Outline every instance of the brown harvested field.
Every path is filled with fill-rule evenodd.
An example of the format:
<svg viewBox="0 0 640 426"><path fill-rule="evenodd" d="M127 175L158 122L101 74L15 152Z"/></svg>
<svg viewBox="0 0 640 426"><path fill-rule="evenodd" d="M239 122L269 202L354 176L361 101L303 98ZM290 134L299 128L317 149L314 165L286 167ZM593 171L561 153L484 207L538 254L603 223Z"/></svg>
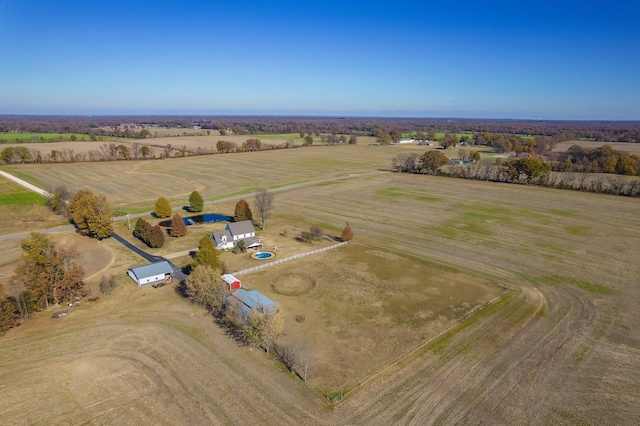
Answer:
<svg viewBox="0 0 640 426"><path fill-rule="evenodd" d="M261 164L242 173L207 183L201 157L168 161L122 163L141 167L115 171L109 180L105 164L80 165L63 170L75 187L87 175L86 186L97 191L140 178L144 185L151 164L167 184L122 190L122 204L150 208L157 197L170 193L176 201L191 189L177 185L193 166L194 180L206 188L209 200L252 189L258 176L267 187L349 176L344 180L319 182L276 193L276 207L264 239L292 253L305 247L293 241L295 230L318 226L335 236L349 220L357 238L349 246L240 277L249 287L259 288L279 303L287 324L287 338L304 336L324 343L311 364L308 388L262 352L238 347L201 310L184 302L168 287L138 289L123 273L139 259L110 240L98 243L114 256L107 270L117 275L120 284L115 294L71 311L69 317L51 321L46 314L7 333L0 341L0 411L10 424L57 423L134 423L411 424L451 423L472 424L638 424L640 420L640 285L640 202L635 199L531 187L382 172L399 147L328 147L208 157L217 159L217 169L233 173L238 164ZM475 293L476 304L488 299L502 285L514 290L432 341L428 339L449 323L430 321L429 312L453 320L451 313ZM270 284L302 272L316 280L313 288L301 296L278 295ZM59 166L30 166L18 169L44 182L53 177ZM334 407L319 393L350 390ZM444 292L444 276L453 283L450 303L438 298L434 289ZM356 332L356 326L380 332L378 342ZM305 280L300 277L283 286L304 292ZM343 373L344 390L336 380L338 366ZM304 322L291 321L295 315L305 315ZM407 355L380 369L400 353ZM374 346L360 354L357 347ZM135 198L146 193L146 204ZM95 289L98 275L89 280ZM335 356L336 366L325 365ZM337 350L323 345L336 343ZM23 374L26 365L33 374Z"/></svg>
<svg viewBox="0 0 640 426"><path fill-rule="evenodd" d="M556 144L552 151L559 152L563 152L567 151L570 147L574 145L578 145L584 148L590 148L592 149L600 147L604 145L611 145L616 151L620 151L625 152L629 154L635 154L640 155L640 143L615 142L599 141L600 142L592 141L567 141Z"/></svg>
<svg viewBox="0 0 640 426"><path fill-rule="evenodd" d="M69 150L75 155L79 154L87 160L89 159L89 151L102 151L104 145L114 144L119 145L124 145L130 148L135 144L139 146L148 146L151 150L151 156L159 158L164 155L164 148L168 145L172 146L171 157L181 156L179 150L185 147L187 151L196 152L199 148L206 152L217 152L217 142L221 140L232 142L239 147L246 141L253 138L260 140L264 148L279 146L287 143L291 146L301 146L304 140L297 134L273 135L234 135L220 136L215 130L208 136L205 131L200 135L194 135L202 131L188 132L189 136L176 136L184 133L176 129L159 132L159 137L143 139L137 139L98 141L75 141L17 144L2 144L6 147L26 146L29 150L38 151L43 155L50 153L54 150L58 151ZM361 136L358 142L363 145L373 143L376 138ZM320 138L315 137L315 144L322 145Z"/></svg>
<svg viewBox="0 0 640 426"><path fill-rule="evenodd" d="M73 191L86 186L97 193L106 195L114 207L142 210L152 210L155 202L159 196L165 196L176 206L188 204L188 195L194 190L198 190L206 201L226 196L252 192L262 186L271 188L298 183L369 173L390 168L390 158L401 150L423 152L418 146L402 147L376 147L356 145L352 146L323 146L283 150L202 156L174 159L169 162L158 160L42 165L4 166L4 170L43 188L48 188L65 185Z"/></svg>

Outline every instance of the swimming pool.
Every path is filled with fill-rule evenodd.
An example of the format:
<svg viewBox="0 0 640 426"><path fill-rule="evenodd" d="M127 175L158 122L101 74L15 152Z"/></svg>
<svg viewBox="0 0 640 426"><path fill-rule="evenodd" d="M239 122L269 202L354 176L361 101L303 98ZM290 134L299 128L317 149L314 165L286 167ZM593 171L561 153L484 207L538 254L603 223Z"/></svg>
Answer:
<svg viewBox="0 0 640 426"><path fill-rule="evenodd" d="M258 252L254 253L252 257L262 260L269 259L273 257L274 257L274 253L269 252L265 252L261 251L262 252Z"/></svg>

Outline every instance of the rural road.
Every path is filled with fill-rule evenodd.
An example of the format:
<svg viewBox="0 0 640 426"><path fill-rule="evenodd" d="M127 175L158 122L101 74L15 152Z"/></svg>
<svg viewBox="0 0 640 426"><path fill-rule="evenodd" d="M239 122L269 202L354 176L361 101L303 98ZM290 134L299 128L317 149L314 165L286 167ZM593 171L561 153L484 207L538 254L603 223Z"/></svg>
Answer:
<svg viewBox="0 0 640 426"><path fill-rule="evenodd" d="M45 197L49 197L50 193L27 182L8 173L0 170L0 175L16 183Z"/></svg>

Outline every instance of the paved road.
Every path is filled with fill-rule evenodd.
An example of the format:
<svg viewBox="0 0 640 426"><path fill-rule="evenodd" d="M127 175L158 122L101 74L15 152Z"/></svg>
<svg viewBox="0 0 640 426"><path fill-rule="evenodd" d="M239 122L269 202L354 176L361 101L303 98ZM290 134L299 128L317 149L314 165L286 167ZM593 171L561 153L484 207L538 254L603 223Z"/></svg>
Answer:
<svg viewBox="0 0 640 426"><path fill-rule="evenodd" d="M60 226L52 228L41 230L22 233L12 234L0 236L0 241L16 239L24 239L28 237L32 232L45 233L54 233L72 230L76 227L72 225L63 225L65 226Z"/></svg>

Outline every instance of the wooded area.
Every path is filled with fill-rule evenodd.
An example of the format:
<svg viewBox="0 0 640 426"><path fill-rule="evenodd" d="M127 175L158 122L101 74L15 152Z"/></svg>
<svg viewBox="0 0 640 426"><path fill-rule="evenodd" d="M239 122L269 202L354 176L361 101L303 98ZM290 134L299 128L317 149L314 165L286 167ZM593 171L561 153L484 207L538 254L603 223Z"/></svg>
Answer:
<svg viewBox="0 0 640 426"><path fill-rule="evenodd" d="M389 134L395 130L401 132L424 131L459 133L496 133L528 136L532 135L553 136L560 141L578 138L617 142L640 142L640 123L635 121L582 121L536 120L417 118L338 117L264 116L95 116L88 117L70 116L35 116L5 115L0 117L0 132L46 132L73 133L106 136L145 138L153 136L153 130L142 131L155 126L160 127L194 129L231 131L235 134L258 134L313 133L348 134L374 136L380 131ZM145 124L145 128L135 129L136 124Z"/></svg>

